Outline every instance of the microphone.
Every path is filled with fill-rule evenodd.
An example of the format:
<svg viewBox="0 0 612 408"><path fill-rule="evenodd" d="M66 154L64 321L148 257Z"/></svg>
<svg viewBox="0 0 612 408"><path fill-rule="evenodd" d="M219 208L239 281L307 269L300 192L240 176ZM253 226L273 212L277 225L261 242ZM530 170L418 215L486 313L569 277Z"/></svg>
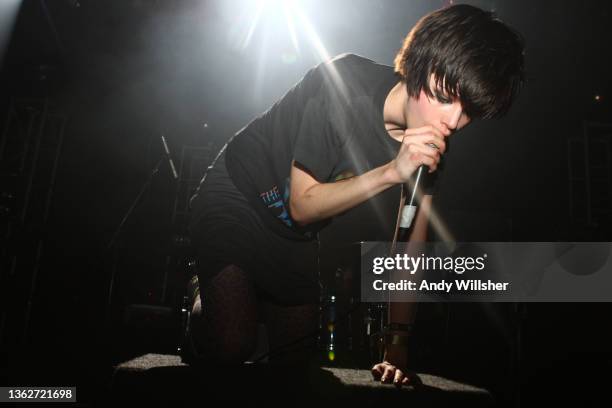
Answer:
<svg viewBox="0 0 612 408"><path fill-rule="evenodd" d="M401 212L398 229L398 236L396 240L406 242L409 237L408 231L409 231L415 216L417 208L416 195L420 185L421 179L425 177L423 173L427 174L429 167L423 164L417 170L415 179L409 200L405 204ZM403 186L406 191L410 191L410 187L406 182ZM438 149L436 145L430 142L429 146Z"/></svg>
<svg viewBox="0 0 612 408"><path fill-rule="evenodd" d="M161 138L163 145L165 154L169 162L173 177L176 180L178 180L178 174L177 172L171 156L170 153L165 137L162 134Z"/></svg>
<svg viewBox="0 0 612 408"><path fill-rule="evenodd" d="M424 171L428 171L428 166L422 164L417 170L415 180L409 200L405 204L401 212L399 223L398 236L398 241L407 241L408 237L408 231L409 231L416 214L417 207L416 200L416 194ZM409 185L404 184L404 189L409 190Z"/></svg>

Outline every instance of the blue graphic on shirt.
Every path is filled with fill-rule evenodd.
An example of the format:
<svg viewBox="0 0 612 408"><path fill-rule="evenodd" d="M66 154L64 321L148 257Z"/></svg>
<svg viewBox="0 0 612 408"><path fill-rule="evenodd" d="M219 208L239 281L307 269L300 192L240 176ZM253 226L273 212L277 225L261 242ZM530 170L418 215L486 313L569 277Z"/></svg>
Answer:
<svg viewBox="0 0 612 408"><path fill-rule="evenodd" d="M285 202L287 204L289 197L289 179L287 179L286 184L285 192L282 197L277 186L275 186L271 189L259 195L268 208L272 210L279 219L288 226L292 228L293 223L286 208Z"/></svg>

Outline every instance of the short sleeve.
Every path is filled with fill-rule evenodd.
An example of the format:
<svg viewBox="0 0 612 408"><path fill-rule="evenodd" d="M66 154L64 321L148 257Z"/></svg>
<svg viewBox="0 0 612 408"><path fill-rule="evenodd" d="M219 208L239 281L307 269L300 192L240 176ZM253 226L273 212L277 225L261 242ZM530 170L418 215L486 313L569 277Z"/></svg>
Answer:
<svg viewBox="0 0 612 408"><path fill-rule="evenodd" d="M308 100L305 106L302 119L299 128L293 157L298 166L302 167L314 177L318 182L328 182L338 161L341 146L338 137L329 119L329 110L327 104L323 98L319 96Z"/></svg>

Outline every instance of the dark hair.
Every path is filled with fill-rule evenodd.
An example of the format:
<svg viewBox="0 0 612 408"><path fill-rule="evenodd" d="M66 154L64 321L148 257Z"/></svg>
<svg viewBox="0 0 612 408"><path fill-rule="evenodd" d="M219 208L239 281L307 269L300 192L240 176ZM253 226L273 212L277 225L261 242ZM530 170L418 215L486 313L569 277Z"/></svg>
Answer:
<svg viewBox="0 0 612 408"><path fill-rule="evenodd" d="M428 97L434 97L440 100L459 98L465 112L471 119L499 117L508 111L524 80L524 42L520 34L506 25L492 13L467 5L455 5L435 11L421 18L407 36L395 59L395 71L406 84L408 93L411 97L417 97L423 89ZM430 74L434 74L436 89L430 89Z"/></svg>

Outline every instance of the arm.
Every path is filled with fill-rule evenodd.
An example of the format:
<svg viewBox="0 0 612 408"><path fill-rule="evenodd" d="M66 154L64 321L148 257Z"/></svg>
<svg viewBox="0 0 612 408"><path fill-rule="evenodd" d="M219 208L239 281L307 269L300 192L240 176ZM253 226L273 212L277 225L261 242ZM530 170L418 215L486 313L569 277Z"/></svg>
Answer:
<svg viewBox="0 0 612 408"><path fill-rule="evenodd" d="M290 212L293 219L301 226L334 216L354 207L390 187L400 182L392 161L380 167L371 170L359 176L332 183L320 183L307 172L299 167L293 161L291 170L290 203Z"/></svg>
<svg viewBox="0 0 612 408"><path fill-rule="evenodd" d="M410 235L409 240L411 242L426 242L427 236L427 229L432 203L432 195L425 195L419 207L416 218L414 228ZM409 324L413 323L416 315L416 311L418 303L414 302L391 302L389 308L388 321L391 323L405 323Z"/></svg>
<svg viewBox="0 0 612 408"><path fill-rule="evenodd" d="M390 345L385 348L385 353L383 359L383 363L375 365L373 369L373 373L380 375L383 382L397 379L401 383L407 383L408 379L402 376L406 374L403 370L407 369L408 361L408 355L404 346L398 346ZM427 227L432 205L432 195L425 195L418 210L415 223L414 228L410 235L409 242L426 242L427 236ZM389 304L388 322L393 323L411 324L415 321L418 302L395 302L391 301ZM400 374L392 371L391 367L399 367Z"/></svg>
<svg viewBox="0 0 612 408"><path fill-rule="evenodd" d="M305 169L301 168L300 163L292 161L289 210L294 221L301 226L337 215L365 201L395 184L406 182L420 165L425 164L434 172L437 168L441 155L446 149L444 138L447 134L443 134L432 126L406 130L397 156L387 164L373 169L363 174L340 182L320 183ZM398 384L407 383L408 379L401 370L396 370L396 365L405 370L407 359L406 350L387 350L384 363L375 365L372 370L375 377L380 376L386 381L397 379ZM431 196L425 196L417 215L414 228L410 239L416 241L425 241L427 222L431 205ZM393 307L392 313L393 319L404 319L409 322L415 317L416 304L412 303L405 307Z"/></svg>
<svg viewBox="0 0 612 408"><path fill-rule="evenodd" d="M436 171L441 155L446 149L443 133L430 126L406 130L400 149L396 157L388 163L362 174L340 182L323 183L318 181L297 163L293 160L291 170L290 201L289 210L294 221L300 225L305 225L334 216L358 205L393 185L406 182L418 167L423 164L427 165L432 171ZM432 144L438 147L433 149Z"/></svg>

